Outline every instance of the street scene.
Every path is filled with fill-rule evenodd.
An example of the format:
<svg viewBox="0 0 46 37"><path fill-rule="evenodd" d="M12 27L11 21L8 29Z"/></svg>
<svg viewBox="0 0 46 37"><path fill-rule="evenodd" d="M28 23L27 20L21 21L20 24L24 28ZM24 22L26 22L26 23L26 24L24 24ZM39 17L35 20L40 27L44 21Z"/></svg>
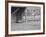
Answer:
<svg viewBox="0 0 46 37"><path fill-rule="evenodd" d="M32 7L33 6L29 7L11 7L11 31L19 31L32 30L39 30L40 28L40 24L41 26L40 21L41 21L40 18L41 20L40 15L40 7L34 7L36 6Z"/></svg>

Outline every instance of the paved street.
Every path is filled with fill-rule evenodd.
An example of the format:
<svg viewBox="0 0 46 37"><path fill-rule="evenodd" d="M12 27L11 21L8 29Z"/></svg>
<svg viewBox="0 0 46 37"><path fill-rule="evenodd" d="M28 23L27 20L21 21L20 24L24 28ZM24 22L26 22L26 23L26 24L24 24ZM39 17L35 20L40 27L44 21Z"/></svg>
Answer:
<svg viewBox="0 0 46 37"><path fill-rule="evenodd" d="M14 31L19 31L30 30L35 30L40 29L40 22L38 21L39 22L35 21L31 21L30 23L23 22L25 23L16 23L16 18L17 17L13 16L11 18L11 30Z"/></svg>

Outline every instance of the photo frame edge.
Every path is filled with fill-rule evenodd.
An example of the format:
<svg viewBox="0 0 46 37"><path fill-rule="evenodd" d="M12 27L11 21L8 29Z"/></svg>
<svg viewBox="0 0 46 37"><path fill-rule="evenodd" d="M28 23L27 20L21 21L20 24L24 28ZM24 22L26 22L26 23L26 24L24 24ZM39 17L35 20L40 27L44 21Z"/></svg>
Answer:
<svg viewBox="0 0 46 37"><path fill-rule="evenodd" d="M43 25L43 33L35 33L23 34L17 34L13 35L15 34L9 35L8 32L8 4L9 2L13 2L16 3L14 2L19 3L17 2L22 3L30 3L30 4L34 2L30 2L29 2L17 1L5 1L5 36L18 36L29 35L36 35L41 34L45 34L45 3L41 2L39 3L35 2L33 3L36 4L43 4L43 10L44 14L42 15L44 15L43 22L44 20ZM7 17L7 18L6 19L6 17Z"/></svg>

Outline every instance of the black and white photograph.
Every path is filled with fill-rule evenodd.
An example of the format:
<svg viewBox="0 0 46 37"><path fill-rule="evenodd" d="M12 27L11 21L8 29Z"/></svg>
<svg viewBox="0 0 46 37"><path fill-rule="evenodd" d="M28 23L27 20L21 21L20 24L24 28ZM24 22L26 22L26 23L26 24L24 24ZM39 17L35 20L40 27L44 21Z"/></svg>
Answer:
<svg viewBox="0 0 46 37"><path fill-rule="evenodd" d="M42 8L34 6L24 7L13 7L12 5L11 10L11 31L18 31L31 30L40 30L40 9Z"/></svg>
<svg viewBox="0 0 46 37"><path fill-rule="evenodd" d="M18 34L31 33L39 33L43 32L43 5L41 4L30 4L26 3L28 4L24 3L8 3L8 21L9 19L8 24L8 34Z"/></svg>

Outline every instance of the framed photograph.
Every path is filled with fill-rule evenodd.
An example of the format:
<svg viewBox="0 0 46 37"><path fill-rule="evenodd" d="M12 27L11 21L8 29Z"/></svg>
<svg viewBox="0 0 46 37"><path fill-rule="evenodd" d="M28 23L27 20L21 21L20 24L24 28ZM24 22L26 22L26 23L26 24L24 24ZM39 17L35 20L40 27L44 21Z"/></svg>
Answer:
<svg viewBox="0 0 46 37"><path fill-rule="evenodd" d="M45 32L45 4L42 2L24 2L20 1L22 2L18 1L9 1L7 2L6 11L6 17L5 15L6 19L5 21L7 22L5 22L6 26L6 34L10 36L18 36L21 35L19 36L24 35L31 35L44 34Z"/></svg>

